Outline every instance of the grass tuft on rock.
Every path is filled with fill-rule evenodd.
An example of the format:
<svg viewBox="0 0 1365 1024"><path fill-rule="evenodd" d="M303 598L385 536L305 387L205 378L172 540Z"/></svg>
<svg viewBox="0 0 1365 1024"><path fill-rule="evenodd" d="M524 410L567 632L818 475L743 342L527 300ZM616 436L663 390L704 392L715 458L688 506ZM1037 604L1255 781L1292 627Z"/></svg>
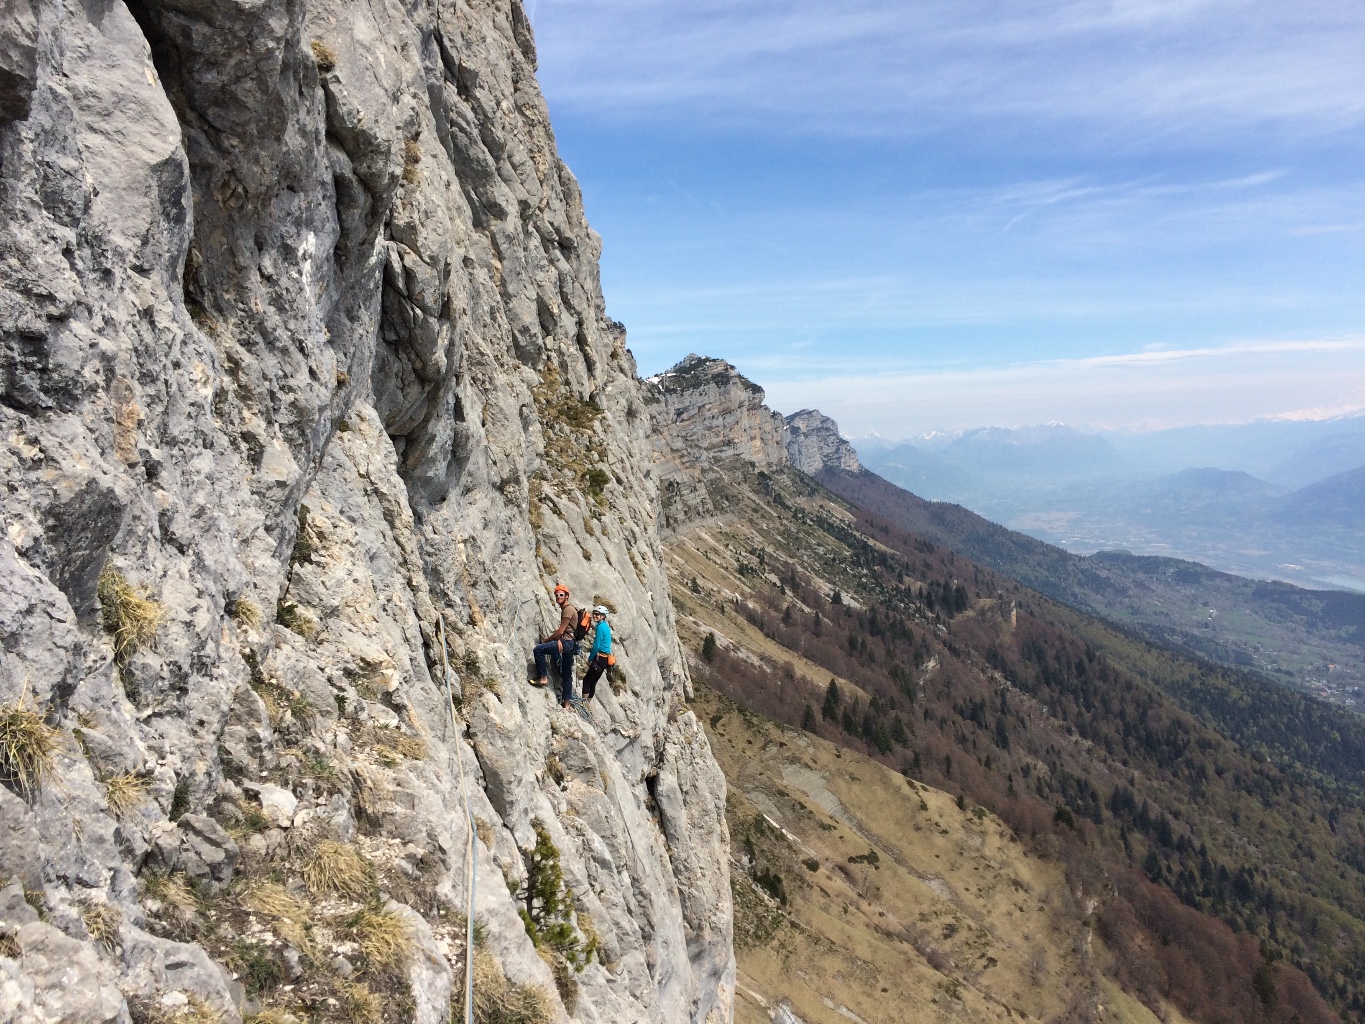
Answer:
<svg viewBox="0 0 1365 1024"><path fill-rule="evenodd" d="M251 629L258 629L263 621L263 614L260 608L255 603L244 597L238 597L233 602L229 613L235 621Z"/></svg>
<svg viewBox="0 0 1365 1024"><path fill-rule="evenodd" d="M283 1008L271 1007L262 1010L245 1018L243 1024L307 1024L307 1020Z"/></svg>
<svg viewBox="0 0 1365 1024"><path fill-rule="evenodd" d="M251 883L241 895L240 902L243 908L269 919L272 929L283 939L302 953L311 957L313 950L313 941L309 930L311 922L308 908L299 900L289 894L280 883L267 880L259 880Z"/></svg>
<svg viewBox="0 0 1365 1024"><path fill-rule="evenodd" d="M354 845L325 839L315 847L304 864L302 875L309 892L316 896L337 895L353 899L361 899L368 895L373 885L373 873L369 863Z"/></svg>
<svg viewBox="0 0 1365 1024"><path fill-rule="evenodd" d="M119 927L122 920L122 916L117 906L107 903L102 903L93 906L84 911L81 916L86 929L92 939L111 953L117 948Z"/></svg>
<svg viewBox="0 0 1365 1024"><path fill-rule="evenodd" d="M277 623L307 639L311 639L317 632L317 626L295 603L289 602L282 598L277 604L276 617Z"/></svg>
<svg viewBox="0 0 1365 1024"><path fill-rule="evenodd" d="M476 1024L550 1024L554 1019L551 999L547 993L538 986L512 983L507 979L496 959L485 950L475 950L473 1016ZM457 984L452 997L451 1020L464 1020L464 990L462 984Z"/></svg>
<svg viewBox="0 0 1365 1024"><path fill-rule="evenodd" d="M311 40L310 48L319 71L328 73L334 70L337 62L335 53L326 43L319 39Z"/></svg>
<svg viewBox="0 0 1365 1024"><path fill-rule="evenodd" d="M285 979L285 972L270 947L261 942L252 940L240 940L233 945L227 956L227 964L237 975L248 994L255 995L277 988Z"/></svg>
<svg viewBox="0 0 1365 1024"><path fill-rule="evenodd" d="M191 936L199 931L199 916L203 908L202 902L189 880L182 872L165 875L149 874L142 877L142 897L152 915L169 927L175 934Z"/></svg>
<svg viewBox="0 0 1365 1024"><path fill-rule="evenodd" d="M137 651L151 645L164 614L163 606L152 598L144 588L135 587L114 567L106 565L99 579L97 592L100 603L104 630L112 636L115 658L123 661Z"/></svg>
<svg viewBox="0 0 1365 1024"><path fill-rule="evenodd" d="M149 786L147 779L134 773L125 773L101 780L109 808L114 817L122 822L146 799Z"/></svg>
<svg viewBox="0 0 1365 1024"><path fill-rule="evenodd" d="M146 998L133 998L129 1000L128 1007L133 1024L222 1024L223 1016L218 1010L197 996L191 995L183 1006L175 1007L166 1007L158 1001Z"/></svg>
<svg viewBox="0 0 1365 1024"><path fill-rule="evenodd" d="M0 780L27 800L33 798L52 775L55 757L60 741L60 731L48 725L41 714L36 710L27 706L22 697L17 703L0 705Z"/></svg>
<svg viewBox="0 0 1365 1024"><path fill-rule="evenodd" d="M369 969L379 974L390 974L401 970L412 956L413 944L407 923L401 916L372 903L343 920L343 933L357 946Z"/></svg>
<svg viewBox="0 0 1365 1024"><path fill-rule="evenodd" d="M428 752L426 744L420 737L408 735L397 728L380 727L375 729L373 733L376 751L380 759L386 766L391 767L398 763L399 759L424 760Z"/></svg>
<svg viewBox="0 0 1365 1024"><path fill-rule="evenodd" d="M379 1024L383 1016L383 1004L379 995L371 990L366 984L358 982L340 984L339 990L341 1004L351 1024Z"/></svg>

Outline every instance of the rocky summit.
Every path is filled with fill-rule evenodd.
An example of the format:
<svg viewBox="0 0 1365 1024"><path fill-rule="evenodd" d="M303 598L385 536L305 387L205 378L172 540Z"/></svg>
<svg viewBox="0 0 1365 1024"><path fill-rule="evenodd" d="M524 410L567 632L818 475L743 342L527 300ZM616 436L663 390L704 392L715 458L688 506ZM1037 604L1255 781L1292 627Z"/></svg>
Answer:
<svg viewBox="0 0 1365 1024"><path fill-rule="evenodd" d="M669 398L666 379L644 387L598 286L599 240L586 223L576 182L555 151L528 21L518 0L347 3L219 0L5 0L0 6L0 467L5 534L0 546L0 1019L27 1022L447 1021L463 1007L464 966L473 956L476 1017L503 1021L723 1021L731 1018L734 982L724 780L692 711L656 525L668 464L651 459L651 409ZM575 603L612 607L617 673L580 714L527 683L527 652L558 620L548 589L566 583ZM790 443L779 420L769 442L778 454Z"/></svg>
<svg viewBox="0 0 1365 1024"><path fill-rule="evenodd" d="M765 405L765 391L726 361L692 354L665 372L644 380L646 402L650 408L659 485L667 531L674 531L687 522L726 511L706 487L720 466L738 460L762 472L791 467L811 475L827 471L861 471L854 447L841 436L836 421L815 410L803 410L785 418Z"/></svg>

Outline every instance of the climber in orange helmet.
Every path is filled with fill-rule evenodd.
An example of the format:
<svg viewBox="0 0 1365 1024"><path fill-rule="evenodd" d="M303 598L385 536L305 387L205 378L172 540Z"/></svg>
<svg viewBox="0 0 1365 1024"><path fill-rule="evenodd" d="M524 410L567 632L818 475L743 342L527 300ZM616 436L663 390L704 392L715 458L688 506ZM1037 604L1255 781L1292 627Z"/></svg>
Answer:
<svg viewBox="0 0 1365 1024"><path fill-rule="evenodd" d="M577 652L575 629L579 616L577 609L569 603L570 592L566 586L559 584L554 587L554 599L561 611L560 621L556 629L533 648L537 679L533 685L548 687L548 667L551 658L556 661L561 680L560 699L562 706L569 707L573 696L574 659Z"/></svg>

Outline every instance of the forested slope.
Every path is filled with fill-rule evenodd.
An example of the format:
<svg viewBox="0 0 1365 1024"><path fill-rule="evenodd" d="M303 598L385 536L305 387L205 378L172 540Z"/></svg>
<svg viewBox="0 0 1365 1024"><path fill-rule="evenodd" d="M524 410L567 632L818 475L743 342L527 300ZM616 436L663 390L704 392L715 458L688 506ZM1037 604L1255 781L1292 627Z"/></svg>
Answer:
<svg viewBox="0 0 1365 1024"><path fill-rule="evenodd" d="M923 500L869 471L825 470L819 479L836 494L923 538L948 547L1043 594L1138 632L1159 644L1236 667L1259 670L1263 676L1299 689L1313 691L1361 711L1365 707L1365 595L1336 591L1308 590L1282 582L1246 579L1183 560L1105 551L1083 557L991 522L958 505Z"/></svg>
<svg viewBox="0 0 1365 1024"><path fill-rule="evenodd" d="M734 462L706 479L713 503L728 513L684 528L668 544L669 566L683 639L699 653L695 677L750 709L852 749L1000 816L1030 848L1065 865L1073 887L1093 896L1095 932L1113 954L1104 971L1151 1007L1169 1002L1200 1021L1321 1020L1362 1018L1365 972L1365 833L1350 716L1314 701L1285 708L1282 691L1244 687L1237 673L1124 633L834 496L803 475Z"/></svg>

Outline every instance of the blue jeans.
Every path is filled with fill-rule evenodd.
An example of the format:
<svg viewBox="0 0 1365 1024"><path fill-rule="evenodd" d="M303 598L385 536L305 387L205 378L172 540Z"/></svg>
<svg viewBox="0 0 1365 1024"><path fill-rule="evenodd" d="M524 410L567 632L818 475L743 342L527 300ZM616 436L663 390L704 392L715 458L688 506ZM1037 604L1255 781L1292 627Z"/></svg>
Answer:
<svg viewBox="0 0 1365 1024"><path fill-rule="evenodd" d="M578 648L572 638L538 644L532 649L538 678L548 678L549 674L548 668L551 662L555 662L560 674L560 700L565 703L574 697L573 676L574 657Z"/></svg>

